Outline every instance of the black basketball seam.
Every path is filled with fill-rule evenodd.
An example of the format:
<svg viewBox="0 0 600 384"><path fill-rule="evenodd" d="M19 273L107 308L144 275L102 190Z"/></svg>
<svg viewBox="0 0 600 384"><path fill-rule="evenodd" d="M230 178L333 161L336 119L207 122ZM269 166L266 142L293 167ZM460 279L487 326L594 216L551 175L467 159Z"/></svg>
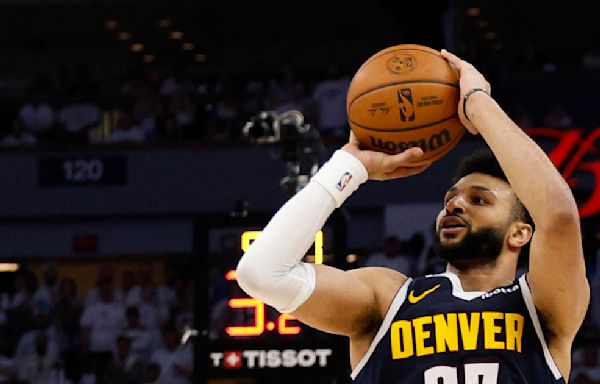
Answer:
<svg viewBox="0 0 600 384"><path fill-rule="evenodd" d="M366 94L379 89L396 85L400 85L404 84L413 83L425 84L425 83L445 85L458 89L459 89L458 84L454 84L446 82L433 80L410 80L406 81L390 83L386 83L382 85L364 91L356 96L348 105L348 112L355 101L359 98Z"/></svg>
<svg viewBox="0 0 600 384"><path fill-rule="evenodd" d="M450 116L438 121L432 122L428 124L407 128L396 128L392 129L382 128L376 128L366 127L353 121L353 120L349 119L349 122L353 124L359 128L370 131L383 132L402 132L416 130L429 127L433 125L439 124L444 122L457 116L459 114L455 113L456 114L450 115Z"/></svg>
<svg viewBox="0 0 600 384"><path fill-rule="evenodd" d="M369 59L361 65L361 67L367 65L367 64L383 55L399 51L418 51L430 54L439 58L444 58L439 54L435 53L419 48L400 48L398 49L392 50L377 54Z"/></svg>

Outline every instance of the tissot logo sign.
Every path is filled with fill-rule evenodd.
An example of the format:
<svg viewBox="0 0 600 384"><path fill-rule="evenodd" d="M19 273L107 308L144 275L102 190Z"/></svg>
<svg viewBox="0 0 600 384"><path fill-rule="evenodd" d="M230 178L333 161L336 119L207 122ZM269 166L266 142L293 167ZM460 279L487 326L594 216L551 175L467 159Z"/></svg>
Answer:
<svg viewBox="0 0 600 384"><path fill-rule="evenodd" d="M549 157L573 190L579 185L580 181L586 174L593 177L594 186L591 194L581 201L579 201L579 210L581 218L586 218L600 213L600 162L596 145L600 140L600 126L590 133L586 133L586 131L581 129L561 130L549 128L529 128L524 130L532 137L542 137L556 139L557 143L553 150L548 153ZM593 156L596 159L589 159Z"/></svg>
<svg viewBox="0 0 600 384"><path fill-rule="evenodd" d="M330 361L332 354L332 349L322 348L324 349L308 349L296 350L292 349L278 350L273 349L269 350L235 350L209 353L211 362L213 368L236 369L243 369L293 368L327 367Z"/></svg>

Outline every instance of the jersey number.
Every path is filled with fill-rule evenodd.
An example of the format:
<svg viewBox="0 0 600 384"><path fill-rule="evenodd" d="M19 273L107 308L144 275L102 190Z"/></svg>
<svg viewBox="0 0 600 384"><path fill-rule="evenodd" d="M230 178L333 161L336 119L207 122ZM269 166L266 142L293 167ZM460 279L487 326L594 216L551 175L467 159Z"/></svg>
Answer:
<svg viewBox="0 0 600 384"><path fill-rule="evenodd" d="M498 379L499 363L472 363L470 364L464 364L464 370L465 376L464 384L498 384ZM437 366L428 369L424 373L424 384L458 384L458 373L456 367L444 366Z"/></svg>

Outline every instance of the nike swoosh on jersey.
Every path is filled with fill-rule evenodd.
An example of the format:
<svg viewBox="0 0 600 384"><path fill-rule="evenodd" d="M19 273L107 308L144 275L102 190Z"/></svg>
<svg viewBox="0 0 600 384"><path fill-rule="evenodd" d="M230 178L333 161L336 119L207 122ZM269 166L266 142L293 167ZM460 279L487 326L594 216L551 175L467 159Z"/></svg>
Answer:
<svg viewBox="0 0 600 384"><path fill-rule="evenodd" d="M414 304L420 301L428 295L430 294L436 290L442 285L440 284L437 285L425 291L419 295L417 296L414 295L414 290L411 290L408 297L408 301L412 304Z"/></svg>

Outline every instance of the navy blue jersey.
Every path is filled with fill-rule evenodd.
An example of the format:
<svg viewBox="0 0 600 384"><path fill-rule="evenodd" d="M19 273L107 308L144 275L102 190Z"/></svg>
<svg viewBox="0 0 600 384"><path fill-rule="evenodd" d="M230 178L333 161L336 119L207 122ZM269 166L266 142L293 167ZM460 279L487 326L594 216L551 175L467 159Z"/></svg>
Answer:
<svg viewBox="0 0 600 384"><path fill-rule="evenodd" d="M524 275L512 284L489 292L464 292L458 276L450 273L410 279L401 287L393 300L380 328L367 352L351 373L355 383L366 384L555 384L565 383L547 347L542 328Z"/></svg>

